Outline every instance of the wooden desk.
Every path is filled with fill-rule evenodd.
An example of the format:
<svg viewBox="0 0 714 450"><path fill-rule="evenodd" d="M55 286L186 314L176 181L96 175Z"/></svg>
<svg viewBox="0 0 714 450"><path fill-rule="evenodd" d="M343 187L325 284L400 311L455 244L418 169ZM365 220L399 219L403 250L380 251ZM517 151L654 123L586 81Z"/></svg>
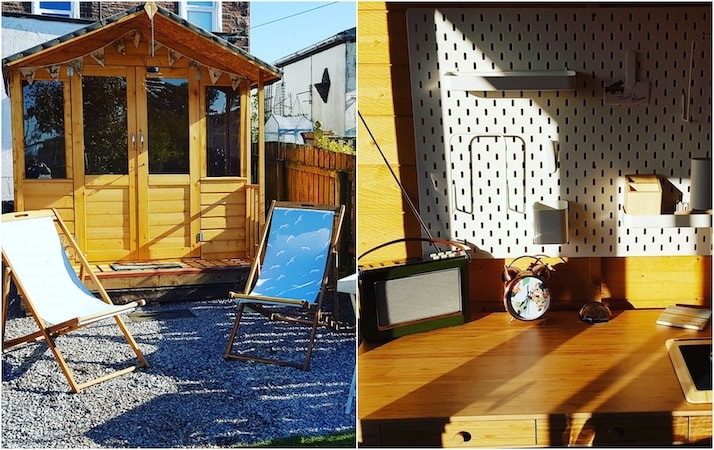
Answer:
<svg viewBox="0 0 714 450"><path fill-rule="evenodd" d="M664 345L667 338L711 337L711 325L701 332L655 325L661 310L618 311L609 323L590 325L580 322L575 312L551 312L544 322L510 322L507 313L482 314L467 324L403 337L358 355L358 411L361 440L363 446L490 446L635 445L712 442L712 404L687 404Z"/></svg>

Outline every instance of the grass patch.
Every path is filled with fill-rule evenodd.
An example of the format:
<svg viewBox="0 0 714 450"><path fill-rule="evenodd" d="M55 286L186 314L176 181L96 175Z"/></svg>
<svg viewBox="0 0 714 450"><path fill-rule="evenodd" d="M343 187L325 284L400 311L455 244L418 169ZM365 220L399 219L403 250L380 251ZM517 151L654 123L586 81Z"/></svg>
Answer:
<svg viewBox="0 0 714 450"><path fill-rule="evenodd" d="M325 436L293 436L285 438L273 439L265 441L261 443L249 445L252 447L340 447L356 448L356 431L352 430L351 431L333 434Z"/></svg>

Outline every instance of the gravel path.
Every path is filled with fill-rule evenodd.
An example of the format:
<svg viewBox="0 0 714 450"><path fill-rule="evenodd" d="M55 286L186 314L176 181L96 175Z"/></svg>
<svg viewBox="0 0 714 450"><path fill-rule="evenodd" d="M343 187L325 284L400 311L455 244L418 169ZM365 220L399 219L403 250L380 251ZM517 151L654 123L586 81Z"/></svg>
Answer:
<svg viewBox="0 0 714 450"><path fill-rule="evenodd" d="M2 363L2 448L195 447L225 447L254 444L269 439L297 435L311 436L353 430L356 422L354 406L345 414L345 407L354 370L355 352L354 314L348 296L340 300L340 318L347 328L344 332L319 328L309 371L275 365L224 359L223 354L236 308L230 299L142 307L141 311L189 310L194 317L135 322L126 317L125 321L151 366L90 387L73 394L46 344L38 342L4 352ZM105 367L122 367L133 356L113 321L105 321L60 337L56 340L79 382L86 380L86 374L98 374ZM308 338L308 327L279 323L263 327L263 317L251 313L245 329L260 330L258 337L249 343L256 347L268 345L273 352L288 351L300 361ZM8 338L35 329L33 320L12 312L18 305L12 305L6 331ZM324 301L332 306L332 297Z"/></svg>

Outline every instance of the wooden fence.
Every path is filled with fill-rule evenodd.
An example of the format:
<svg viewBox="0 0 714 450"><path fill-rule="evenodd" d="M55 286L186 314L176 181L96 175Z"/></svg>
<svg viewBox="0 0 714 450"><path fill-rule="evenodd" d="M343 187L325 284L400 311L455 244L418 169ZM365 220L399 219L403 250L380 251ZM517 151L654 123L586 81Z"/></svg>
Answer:
<svg viewBox="0 0 714 450"><path fill-rule="evenodd" d="M354 270L356 216L355 155L337 153L310 146L285 143L267 142L265 154L265 188L266 208L272 200L306 202L333 205L344 204L346 209L340 252L340 271Z"/></svg>

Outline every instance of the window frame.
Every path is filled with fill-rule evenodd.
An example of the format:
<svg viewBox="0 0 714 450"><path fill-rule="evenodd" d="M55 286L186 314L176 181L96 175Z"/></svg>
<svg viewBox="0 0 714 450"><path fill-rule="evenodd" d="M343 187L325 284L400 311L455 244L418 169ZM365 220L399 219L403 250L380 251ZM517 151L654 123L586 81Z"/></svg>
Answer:
<svg viewBox="0 0 714 450"><path fill-rule="evenodd" d="M69 11L58 9L43 8L41 5L42 2L38 0L33 0L31 3L32 10L32 14L37 15L47 16L62 17L74 18L76 19L80 18L80 2L75 0L70 0L70 9ZM70 15L65 15L68 13Z"/></svg>
<svg viewBox="0 0 714 450"><path fill-rule="evenodd" d="M212 29L206 31L215 32L222 32L222 2L218 1L212 1L210 6L196 5L192 5L187 1L179 2L179 16L190 22L189 15L192 12L208 12L212 14Z"/></svg>

